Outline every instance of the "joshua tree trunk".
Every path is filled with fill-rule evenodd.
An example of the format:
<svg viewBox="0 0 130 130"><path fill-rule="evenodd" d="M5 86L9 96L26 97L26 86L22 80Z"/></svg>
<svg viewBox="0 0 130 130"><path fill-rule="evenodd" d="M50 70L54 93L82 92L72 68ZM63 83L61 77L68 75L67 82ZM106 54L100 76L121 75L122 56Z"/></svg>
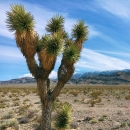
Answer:
<svg viewBox="0 0 130 130"><path fill-rule="evenodd" d="M42 118L40 124L40 130L51 130L51 121L52 107L53 100L50 98L46 98L51 96L48 94L50 93L46 94L47 92L47 87L46 89L47 84L47 80L39 79L37 79L37 86L39 94L41 100L42 114Z"/></svg>
<svg viewBox="0 0 130 130"><path fill-rule="evenodd" d="M46 100L46 102L42 103L42 118L40 126L40 130L51 130L51 121L52 107L52 101L50 100Z"/></svg>

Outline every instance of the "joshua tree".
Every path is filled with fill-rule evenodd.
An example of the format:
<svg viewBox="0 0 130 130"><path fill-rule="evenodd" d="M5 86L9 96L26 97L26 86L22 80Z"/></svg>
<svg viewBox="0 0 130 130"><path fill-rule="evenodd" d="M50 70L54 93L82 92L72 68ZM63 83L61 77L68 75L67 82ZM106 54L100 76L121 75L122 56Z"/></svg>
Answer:
<svg viewBox="0 0 130 130"><path fill-rule="evenodd" d="M52 104L53 102L60 93L61 90L65 84L71 77L73 74L75 69L74 65L77 60L79 59L81 50L82 50L82 46L85 40L87 40L87 36L88 32L87 27L83 21L79 21L73 26L71 39L65 31L64 26L64 19L61 15L56 15L52 18L48 22L45 29L48 33L43 36L40 38L34 29L35 22L33 17L30 12L27 12L22 5L17 5L17 4L11 6L11 11L7 12L7 17L6 22L7 26L10 31L14 32L16 43L26 60L28 68L30 72L35 78L37 83L37 87L41 102L42 106L42 119L40 127L41 130L51 130L51 120ZM58 79L57 78L58 81L55 87L51 91L50 87L50 84L49 75L54 68L54 66L56 62L57 57L59 53L62 53L62 59L57 73ZM35 55L37 54L39 64L35 59Z"/></svg>

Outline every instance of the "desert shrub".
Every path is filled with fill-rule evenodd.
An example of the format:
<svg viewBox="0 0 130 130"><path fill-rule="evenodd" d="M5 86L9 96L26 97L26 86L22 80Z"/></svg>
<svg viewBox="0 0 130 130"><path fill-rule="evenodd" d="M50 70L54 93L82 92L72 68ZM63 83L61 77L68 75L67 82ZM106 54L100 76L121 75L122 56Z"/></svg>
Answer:
<svg viewBox="0 0 130 130"><path fill-rule="evenodd" d="M82 102L84 102L85 98L84 100L84 96L81 101Z"/></svg>
<svg viewBox="0 0 130 130"><path fill-rule="evenodd" d="M3 90L3 94L5 94L5 96L8 92L8 90L5 90L4 92Z"/></svg>
<svg viewBox="0 0 130 130"><path fill-rule="evenodd" d="M5 121L0 124L0 130L4 130L9 127L14 128L12 129L18 130L19 129L18 122L15 120L7 120L9 121Z"/></svg>
<svg viewBox="0 0 130 130"><path fill-rule="evenodd" d="M97 120L99 121L104 121L104 119L106 118L102 117Z"/></svg>
<svg viewBox="0 0 130 130"><path fill-rule="evenodd" d="M6 108L6 104L4 103L0 103L0 108Z"/></svg>
<svg viewBox="0 0 130 130"><path fill-rule="evenodd" d="M69 93L76 97L79 93L78 91L70 91Z"/></svg>
<svg viewBox="0 0 130 130"><path fill-rule="evenodd" d="M98 123L98 120L94 118L90 120L90 123L93 124Z"/></svg>
<svg viewBox="0 0 130 130"><path fill-rule="evenodd" d="M17 102L14 102L12 106L20 106L20 104L17 100Z"/></svg>
<svg viewBox="0 0 130 130"><path fill-rule="evenodd" d="M36 115L34 110L30 110L26 111L26 112L25 116L30 119L31 118L32 118Z"/></svg>
<svg viewBox="0 0 130 130"><path fill-rule="evenodd" d="M32 93L38 93L37 89L32 89Z"/></svg>
<svg viewBox="0 0 130 130"><path fill-rule="evenodd" d="M11 94L7 97L12 98L12 94Z"/></svg>
<svg viewBox="0 0 130 130"><path fill-rule="evenodd" d="M85 96L88 92L84 89L83 92Z"/></svg>
<svg viewBox="0 0 130 130"><path fill-rule="evenodd" d="M0 103L4 103L4 99L0 99Z"/></svg>
<svg viewBox="0 0 130 130"><path fill-rule="evenodd" d="M21 115L25 113L28 109L30 106L31 105L23 105L25 106L20 106L18 109L18 113Z"/></svg>
<svg viewBox="0 0 130 130"><path fill-rule="evenodd" d="M9 119L13 117L13 114L12 113L8 113L6 114L1 118L5 119Z"/></svg>
<svg viewBox="0 0 130 130"><path fill-rule="evenodd" d="M71 120L71 105L67 103L64 103L61 109L62 110L57 111L57 114L55 118L56 122L55 123L55 127L60 130L61 128L63 130L69 127Z"/></svg>
<svg viewBox="0 0 130 130"><path fill-rule="evenodd" d="M1 97L5 97L5 94L1 94Z"/></svg>
<svg viewBox="0 0 130 130"><path fill-rule="evenodd" d="M53 101L52 108L53 111L56 110L56 109L58 105L57 101L55 101L57 100Z"/></svg>
<svg viewBox="0 0 130 130"><path fill-rule="evenodd" d="M17 101L21 100L17 97L13 99L13 101Z"/></svg>
<svg viewBox="0 0 130 130"><path fill-rule="evenodd" d="M27 97L24 101L25 102L30 101Z"/></svg>
<svg viewBox="0 0 130 130"><path fill-rule="evenodd" d="M116 95L116 98L119 99L122 97L120 95Z"/></svg>
<svg viewBox="0 0 130 130"><path fill-rule="evenodd" d="M108 116L105 114L103 114L102 117L106 118Z"/></svg>
<svg viewBox="0 0 130 130"><path fill-rule="evenodd" d="M79 100L75 99L74 98L74 102L79 102Z"/></svg>
<svg viewBox="0 0 130 130"><path fill-rule="evenodd" d="M96 101L96 103L98 103L102 102L102 98L98 98Z"/></svg>
<svg viewBox="0 0 130 130"><path fill-rule="evenodd" d="M92 100L92 99L87 102L92 105L90 106L93 107L94 107L97 102L96 100Z"/></svg>
<svg viewBox="0 0 130 130"><path fill-rule="evenodd" d="M93 98L97 99L100 94L102 94L102 92L100 91L96 91L98 90L91 92L91 94L90 94L92 98Z"/></svg>
<svg viewBox="0 0 130 130"><path fill-rule="evenodd" d="M130 94L129 94L124 97L126 100L130 100Z"/></svg>
<svg viewBox="0 0 130 130"><path fill-rule="evenodd" d="M36 122L40 123L42 120L42 115L39 115L36 120Z"/></svg>
<svg viewBox="0 0 130 130"><path fill-rule="evenodd" d="M25 94L21 94L20 96L25 97Z"/></svg>
<svg viewBox="0 0 130 130"><path fill-rule="evenodd" d="M13 98L14 97L17 97L17 93L12 93Z"/></svg>
<svg viewBox="0 0 130 130"><path fill-rule="evenodd" d="M66 94L67 93L66 89L64 89L59 93L62 94Z"/></svg>
<svg viewBox="0 0 130 130"><path fill-rule="evenodd" d="M121 122L121 127L125 127L126 126L126 122Z"/></svg>

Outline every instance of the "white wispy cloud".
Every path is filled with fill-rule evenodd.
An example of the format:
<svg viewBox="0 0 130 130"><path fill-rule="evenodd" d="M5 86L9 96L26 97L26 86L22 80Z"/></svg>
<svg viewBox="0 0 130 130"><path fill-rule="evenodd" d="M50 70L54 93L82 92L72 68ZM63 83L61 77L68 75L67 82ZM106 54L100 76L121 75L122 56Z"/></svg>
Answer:
<svg viewBox="0 0 130 130"><path fill-rule="evenodd" d="M100 7L112 14L118 17L125 19L129 19L130 21L130 1L128 0L96 0L96 1Z"/></svg>
<svg viewBox="0 0 130 130"><path fill-rule="evenodd" d="M16 3L23 4L27 10L27 11L31 12L34 17L36 24L35 28L39 35L41 36L46 33L45 28L47 21L51 18L56 14L60 14L64 16L65 18L65 30L70 34L71 34L71 30L73 26L77 21L77 19L71 18L70 18L66 12L55 12L48 9L43 6L43 7L39 5L27 3L22 1L13 1L13 3ZM11 1L8 1L0 3L0 7L2 12L0 14L0 35L11 38L13 38L13 33L10 33L7 28L6 25L5 21L6 19L6 12L10 10L10 4L12 4ZM95 36L98 36L99 34L99 33L91 24L87 24L89 27L89 38L91 38Z"/></svg>
<svg viewBox="0 0 130 130"><path fill-rule="evenodd" d="M32 78L33 77L32 74L25 74L21 76L18 77L20 78L31 77Z"/></svg>
<svg viewBox="0 0 130 130"><path fill-rule="evenodd" d="M121 53L117 52L105 51L97 50L93 50L96 52L100 52L98 53L102 52L100 53L112 54L121 56L130 57L130 53Z"/></svg>
<svg viewBox="0 0 130 130"><path fill-rule="evenodd" d="M10 10L9 9L9 5L4 3L0 3L0 10L1 8L0 16L0 20L1 18L0 23L0 35L11 38L13 38L13 33L10 33L7 29L5 21L6 19L6 11Z"/></svg>
<svg viewBox="0 0 130 130"><path fill-rule="evenodd" d="M101 35L100 31L97 30L94 26L90 25L89 24L88 31L89 29L89 33L88 37L91 38L96 37Z"/></svg>
<svg viewBox="0 0 130 130"><path fill-rule="evenodd" d="M20 51L17 47L13 47L9 46L0 45L0 51L1 49L0 54L2 56L7 56L14 57L23 58L23 56Z"/></svg>
<svg viewBox="0 0 130 130"><path fill-rule="evenodd" d="M117 39L116 39L112 36L106 33L104 29L104 34L103 32L99 32L99 36L98 34L99 37L98 38L102 39L104 44L104 48L106 49L105 44L109 45L108 46L113 48L117 50L121 50L122 51L123 50L127 52L129 52L129 43L125 42L120 39L121 40Z"/></svg>
<svg viewBox="0 0 130 130"><path fill-rule="evenodd" d="M82 53L81 54L81 58L82 56L81 61L80 59L77 65L76 63L76 67L79 68L98 70L102 71L105 70L117 70L130 69L130 62L127 62L117 58L105 55L89 49L83 49ZM85 64L80 64L83 63Z"/></svg>
<svg viewBox="0 0 130 130"><path fill-rule="evenodd" d="M57 78L57 72L53 70L50 74L49 77L49 78L53 79Z"/></svg>
<svg viewBox="0 0 130 130"><path fill-rule="evenodd" d="M49 77L49 78L54 79L58 78L57 77L57 72L53 70L50 74ZM26 74L25 74L21 76L18 77L20 78L29 77L33 77L32 74L28 74L30 73Z"/></svg>

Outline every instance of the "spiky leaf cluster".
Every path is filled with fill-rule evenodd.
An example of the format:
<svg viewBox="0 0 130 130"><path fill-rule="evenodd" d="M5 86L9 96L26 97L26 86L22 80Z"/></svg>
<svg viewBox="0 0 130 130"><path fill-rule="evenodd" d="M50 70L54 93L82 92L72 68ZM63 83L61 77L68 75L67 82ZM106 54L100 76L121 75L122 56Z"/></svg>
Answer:
<svg viewBox="0 0 130 130"><path fill-rule="evenodd" d="M59 31L63 31L64 29L64 18L60 15L56 15L52 18L51 19L49 22L48 20L48 24L46 26L46 30L51 33L54 33Z"/></svg>
<svg viewBox="0 0 130 130"><path fill-rule="evenodd" d="M72 44L73 45L71 45L65 49L64 54L63 54L66 61L71 63L75 63L79 58L80 57L80 53L78 49Z"/></svg>
<svg viewBox="0 0 130 130"><path fill-rule="evenodd" d="M7 17L6 21L8 29L11 31L24 31L31 30L34 26L34 22L35 24L33 16L28 12L27 13L22 5L12 5L11 8L11 12L7 12Z"/></svg>
<svg viewBox="0 0 130 130"><path fill-rule="evenodd" d="M65 42L66 47L68 47L74 44L74 41L71 39L67 39Z"/></svg>
<svg viewBox="0 0 130 130"><path fill-rule="evenodd" d="M87 40L87 33L88 35L87 27L84 22L80 20L81 21L77 21L79 22L73 26L72 33L72 37L77 40L84 40L82 41Z"/></svg>
<svg viewBox="0 0 130 130"><path fill-rule="evenodd" d="M49 39L49 35L44 35L46 36L42 36L42 38L38 41L37 46L37 52L40 52L43 48L44 50Z"/></svg>
<svg viewBox="0 0 130 130"><path fill-rule="evenodd" d="M50 37L47 42L46 46L46 50L48 54L56 56L60 53L61 53L61 52L63 49L63 45L61 37L56 34L57 35L50 36Z"/></svg>

